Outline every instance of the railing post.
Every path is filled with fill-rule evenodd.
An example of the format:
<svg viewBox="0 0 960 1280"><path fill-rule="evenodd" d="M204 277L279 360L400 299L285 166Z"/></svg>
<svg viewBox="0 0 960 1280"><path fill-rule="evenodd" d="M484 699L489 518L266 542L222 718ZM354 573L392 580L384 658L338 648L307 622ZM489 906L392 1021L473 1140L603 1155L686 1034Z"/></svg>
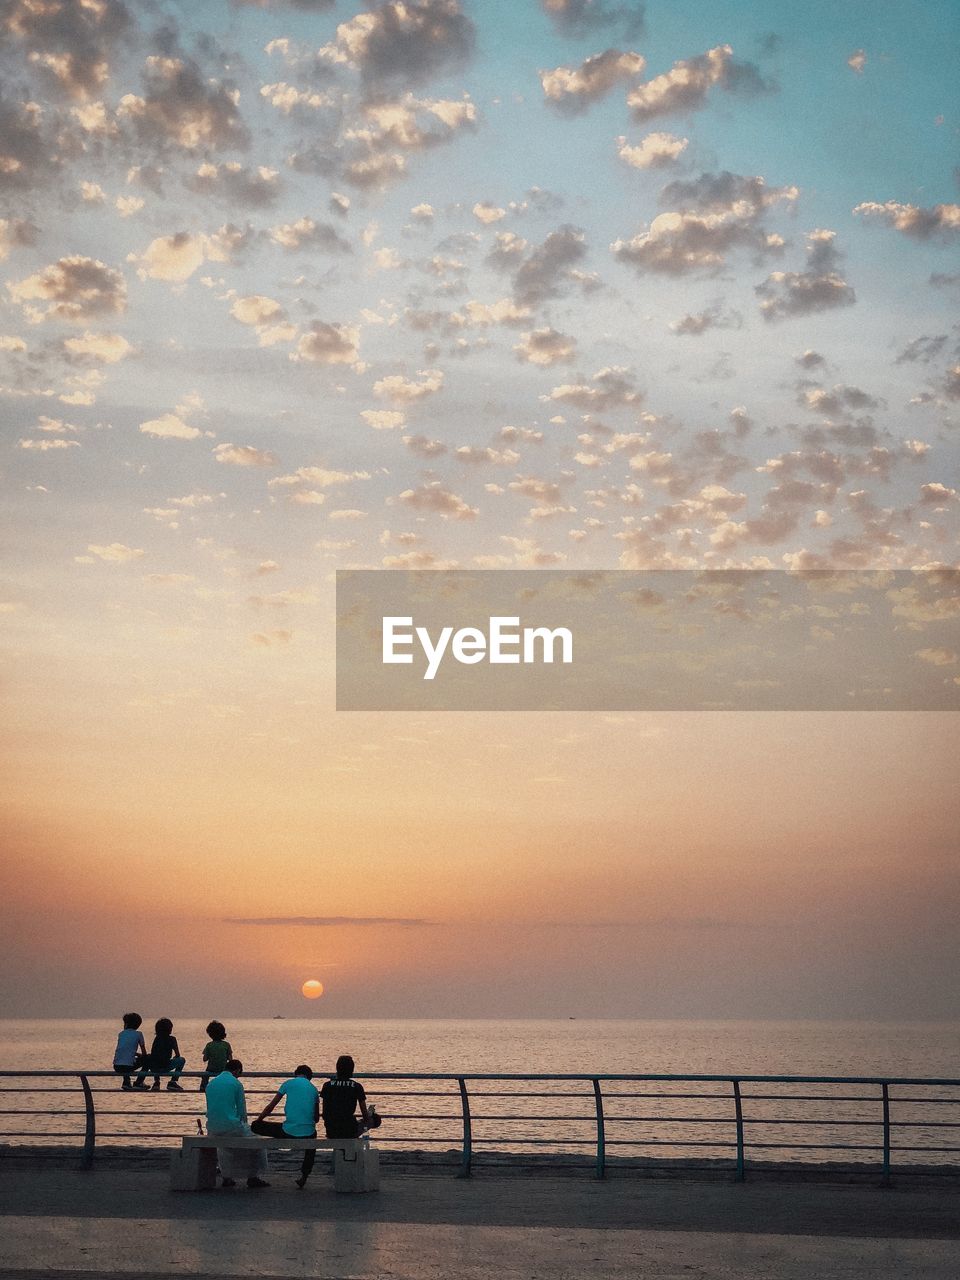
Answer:
<svg viewBox="0 0 960 1280"><path fill-rule="evenodd" d="M602 1180L605 1176L605 1125L602 1094L600 1080L596 1076L592 1079L595 1102L597 1131L596 1168L596 1177Z"/></svg>
<svg viewBox="0 0 960 1280"><path fill-rule="evenodd" d="M94 1101L88 1079L87 1074L80 1074L80 1082L84 1097L85 1111L85 1127L84 1140L81 1161L81 1169L88 1170L93 1168L96 1134Z"/></svg>
<svg viewBox="0 0 960 1280"><path fill-rule="evenodd" d="M891 1162L891 1144L889 1083L885 1081L881 1084L882 1094L883 1129L883 1150L882 1185L890 1186Z"/></svg>
<svg viewBox="0 0 960 1280"><path fill-rule="evenodd" d="M458 1080L461 1101L463 1130L461 1164L459 1176L465 1178L471 1177L472 1155L472 1130L470 1106L466 1082L465 1078L461 1076Z"/></svg>
<svg viewBox="0 0 960 1280"><path fill-rule="evenodd" d="M732 1080L736 1120L736 1172L737 1180L741 1182L745 1181L745 1169L744 1138L742 1100L739 1079Z"/></svg>

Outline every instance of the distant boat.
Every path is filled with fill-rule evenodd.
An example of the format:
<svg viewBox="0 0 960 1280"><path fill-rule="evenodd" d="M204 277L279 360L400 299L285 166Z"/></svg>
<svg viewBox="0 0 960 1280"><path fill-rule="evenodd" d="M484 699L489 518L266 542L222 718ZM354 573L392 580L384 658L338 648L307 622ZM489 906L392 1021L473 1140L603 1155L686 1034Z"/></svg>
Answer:
<svg viewBox="0 0 960 1280"><path fill-rule="evenodd" d="M285 1016L283 1015L273 1015L273 1020L285 1020Z"/></svg>

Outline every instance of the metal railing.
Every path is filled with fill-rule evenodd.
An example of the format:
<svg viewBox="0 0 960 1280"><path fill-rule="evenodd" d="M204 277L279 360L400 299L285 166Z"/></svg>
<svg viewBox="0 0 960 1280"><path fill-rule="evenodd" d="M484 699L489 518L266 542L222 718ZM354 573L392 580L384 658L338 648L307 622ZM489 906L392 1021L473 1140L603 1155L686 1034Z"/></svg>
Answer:
<svg viewBox="0 0 960 1280"><path fill-rule="evenodd" d="M413 1149L445 1147L454 1153L461 1177L470 1175L480 1152L521 1157L527 1152L587 1156L598 1179L605 1176L609 1158L625 1164L643 1152L692 1168L699 1157L743 1180L748 1170L768 1167L775 1160L789 1164L844 1163L875 1170L886 1184L894 1170L956 1172L960 1166L960 1145L959 1080L903 1077L630 1074L388 1073L360 1075L386 1123L376 1136L378 1145ZM120 1091L113 1071L0 1071L0 1095L16 1094L17 1106L0 1105L0 1124L14 1123L14 1129L0 1129L0 1142L38 1145L70 1138L81 1143L81 1168L92 1168L98 1140L140 1147L179 1140L204 1115L203 1095L192 1091L165 1096L176 1102L170 1109L140 1092ZM243 1075L252 1115L257 1112L256 1095L271 1096L275 1090L260 1083L286 1078L287 1072L250 1072ZM154 1126L176 1116L185 1126L175 1133ZM59 1123L76 1116L79 1127L63 1132ZM199 1080L200 1072L183 1073L183 1081ZM46 1102L47 1095L64 1095L62 1103ZM107 1094L118 1106L96 1099Z"/></svg>

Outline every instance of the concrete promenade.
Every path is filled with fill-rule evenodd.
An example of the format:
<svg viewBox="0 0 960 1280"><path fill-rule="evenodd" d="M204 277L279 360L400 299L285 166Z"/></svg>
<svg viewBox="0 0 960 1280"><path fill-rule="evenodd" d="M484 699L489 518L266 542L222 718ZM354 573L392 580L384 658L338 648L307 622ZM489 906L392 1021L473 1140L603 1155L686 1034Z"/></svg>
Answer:
<svg viewBox="0 0 960 1280"><path fill-rule="evenodd" d="M272 1170L269 1190L171 1194L163 1171L101 1168L89 1173L0 1159L0 1275L6 1280L77 1277L131 1280L135 1277L321 1277L325 1280L489 1280L610 1280L614 1277L642 1277L651 1280L855 1280L955 1280L960 1272L960 1190L950 1187L751 1183L571 1178L478 1176L470 1181L389 1171L376 1195L335 1196L330 1178L319 1171L303 1193L295 1189L290 1171Z"/></svg>

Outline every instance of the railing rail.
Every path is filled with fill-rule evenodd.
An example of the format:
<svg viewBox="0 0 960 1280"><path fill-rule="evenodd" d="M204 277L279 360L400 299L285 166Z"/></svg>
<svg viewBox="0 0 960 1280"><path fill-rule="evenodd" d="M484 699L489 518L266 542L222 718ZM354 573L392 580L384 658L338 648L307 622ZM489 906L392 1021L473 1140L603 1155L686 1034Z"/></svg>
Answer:
<svg viewBox="0 0 960 1280"><path fill-rule="evenodd" d="M960 1105L960 1079L915 1077L618 1073L419 1073L379 1072L360 1074L372 1099L389 1100L377 1144L416 1148L444 1146L459 1151L459 1176L470 1177L478 1151L592 1153L595 1176L606 1176L611 1151L622 1152L621 1160L652 1152L655 1160L705 1158L741 1179L777 1153L788 1162L809 1163L812 1154L835 1164L844 1154L860 1168L872 1164L886 1185L895 1170L919 1166L953 1172L960 1164L960 1114L942 1108ZM78 1140L81 1168L92 1168L98 1141L113 1140L136 1146L181 1138L203 1113L203 1095L191 1092L175 1095L176 1105L167 1108L158 1098L118 1091L118 1076L110 1070L0 1070L0 1104L12 1093L18 1106L0 1106L1 1140ZM286 1078L287 1072L249 1071L243 1077L250 1098L274 1093L262 1083ZM173 1117L184 1123L179 1133L142 1126ZM63 1132L61 1123L82 1116L82 1128ZM199 1080L200 1072L183 1072L184 1081ZM64 1107L47 1098L50 1094L64 1095ZM115 1104L98 1098L109 1093Z"/></svg>

